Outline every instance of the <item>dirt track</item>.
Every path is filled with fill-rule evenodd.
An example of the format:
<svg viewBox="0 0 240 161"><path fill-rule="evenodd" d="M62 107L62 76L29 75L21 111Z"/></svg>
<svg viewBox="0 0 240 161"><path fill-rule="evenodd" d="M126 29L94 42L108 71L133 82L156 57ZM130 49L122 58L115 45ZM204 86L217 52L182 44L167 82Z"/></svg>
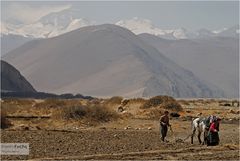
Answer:
<svg viewBox="0 0 240 161"><path fill-rule="evenodd" d="M159 139L158 129L148 130L133 130L113 129L107 128L106 130L97 128L87 129L89 130L67 131L50 131L44 130L22 131L1 130L2 142L19 142L30 143L30 156L10 156L3 156L3 159L190 159L188 160L200 159L229 160L227 159L235 160L239 160L239 140L238 125L228 124L222 124L220 136L221 142L219 146L213 147L209 147L198 144L196 139L194 145L190 145L190 139L183 143L176 143L173 136L170 132L168 137L169 143L162 143ZM180 128L175 130L178 138L186 138L186 130L179 130L183 128ZM190 124L187 121L186 126Z"/></svg>

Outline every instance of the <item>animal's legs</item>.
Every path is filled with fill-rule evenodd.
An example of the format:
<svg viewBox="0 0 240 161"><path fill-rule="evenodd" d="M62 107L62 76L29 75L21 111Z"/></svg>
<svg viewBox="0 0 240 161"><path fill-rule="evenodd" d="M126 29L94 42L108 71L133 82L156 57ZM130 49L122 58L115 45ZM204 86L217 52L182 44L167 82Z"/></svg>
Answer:
<svg viewBox="0 0 240 161"><path fill-rule="evenodd" d="M201 132L199 130L198 135L198 139L200 145L202 143L201 138Z"/></svg>
<svg viewBox="0 0 240 161"><path fill-rule="evenodd" d="M195 126L194 129L192 131L191 140L191 144L193 144L193 138L195 134L196 130Z"/></svg>
<svg viewBox="0 0 240 161"><path fill-rule="evenodd" d="M204 133L204 138L203 145L206 144L207 144L207 139L208 131L205 130Z"/></svg>

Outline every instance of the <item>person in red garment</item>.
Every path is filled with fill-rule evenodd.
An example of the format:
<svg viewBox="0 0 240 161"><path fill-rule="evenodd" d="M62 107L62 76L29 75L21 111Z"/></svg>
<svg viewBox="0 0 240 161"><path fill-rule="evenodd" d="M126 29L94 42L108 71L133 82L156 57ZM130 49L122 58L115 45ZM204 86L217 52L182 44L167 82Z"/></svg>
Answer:
<svg viewBox="0 0 240 161"><path fill-rule="evenodd" d="M219 144L219 136L218 134L219 130L219 126L221 119L219 118L215 118L217 119L214 119L212 123L210 125L208 137L207 141L207 145L210 146L215 146Z"/></svg>

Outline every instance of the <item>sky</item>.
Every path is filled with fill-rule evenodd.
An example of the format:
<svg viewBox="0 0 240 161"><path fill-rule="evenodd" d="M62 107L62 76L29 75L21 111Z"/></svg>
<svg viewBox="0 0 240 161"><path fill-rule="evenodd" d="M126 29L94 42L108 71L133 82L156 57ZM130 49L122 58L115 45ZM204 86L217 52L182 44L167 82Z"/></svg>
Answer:
<svg viewBox="0 0 240 161"><path fill-rule="evenodd" d="M120 20L129 19L135 17L149 19L156 26L163 29L176 28L182 27L192 31L204 28L213 30L228 27L239 24L239 1L167 1L154 1L150 2L144 1L123 1L119 2L109 1L87 1L89 2L79 1L70 2L62 1L43 1L39 2L27 1L23 2L19 1L6 1L1 3L1 21L10 22L13 20L18 23L24 23L24 24L33 22L50 13L57 12L67 9L71 9L81 18L86 18L99 24L108 23L115 23Z"/></svg>

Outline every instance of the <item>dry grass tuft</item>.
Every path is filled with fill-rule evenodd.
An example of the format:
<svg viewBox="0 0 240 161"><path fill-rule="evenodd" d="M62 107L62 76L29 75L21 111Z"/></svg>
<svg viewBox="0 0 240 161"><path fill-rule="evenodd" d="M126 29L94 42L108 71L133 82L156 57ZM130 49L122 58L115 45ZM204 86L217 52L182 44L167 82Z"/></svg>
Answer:
<svg viewBox="0 0 240 161"><path fill-rule="evenodd" d="M157 120L164 114L164 110L162 109L156 108L158 109L155 108L151 110L150 110L148 114L148 118L151 119Z"/></svg>
<svg viewBox="0 0 240 161"><path fill-rule="evenodd" d="M123 97L117 96L115 96L113 97L109 98L111 99L107 99L105 103L109 105L116 105L117 103L117 105L121 104L121 103L123 99Z"/></svg>
<svg viewBox="0 0 240 161"><path fill-rule="evenodd" d="M154 107L160 106L162 103L171 102L175 102L177 101L173 98L169 96L157 96L153 97L146 101L140 108L145 109L149 108Z"/></svg>
<svg viewBox="0 0 240 161"><path fill-rule="evenodd" d="M107 122L111 120L115 120L118 118L118 114L114 111L104 106L95 104L95 105L86 106L80 105L70 106L62 108L59 109L53 116L54 118L68 120L83 120L93 122Z"/></svg>
<svg viewBox="0 0 240 161"><path fill-rule="evenodd" d="M169 96L155 96L157 97L149 98L151 99L145 101L145 103L139 108L143 110L142 111L137 113L139 114L137 115L144 116L144 118L153 119L159 119L162 114L163 116L164 111L167 110L174 112L184 111L183 110L183 109L179 103L173 98Z"/></svg>
<svg viewBox="0 0 240 161"><path fill-rule="evenodd" d="M160 105L160 108L167 109L173 111L177 111L178 112L183 110L183 109L179 103L175 101L171 101L173 102L167 102Z"/></svg>
<svg viewBox="0 0 240 161"><path fill-rule="evenodd" d="M132 98L134 99L129 99L129 104L142 104L146 103L146 100L142 98Z"/></svg>

